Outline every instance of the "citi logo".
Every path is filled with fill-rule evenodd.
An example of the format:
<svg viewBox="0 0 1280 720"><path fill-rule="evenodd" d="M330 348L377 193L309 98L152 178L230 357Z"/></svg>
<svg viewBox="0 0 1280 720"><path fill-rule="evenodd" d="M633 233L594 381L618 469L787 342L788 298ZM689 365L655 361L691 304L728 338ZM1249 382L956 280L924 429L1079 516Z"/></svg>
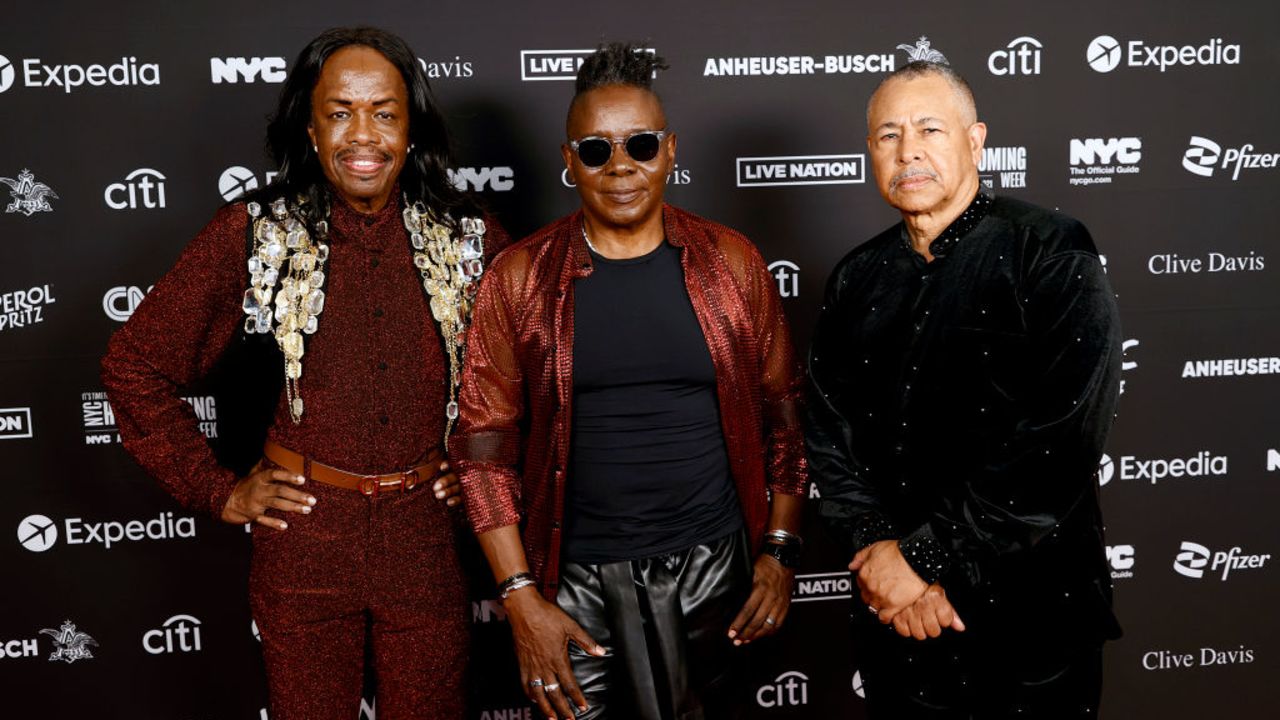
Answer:
<svg viewBox="0 0 1280 720"><path fill-rule="evenodd" d="M132 172L121 182L108 185L104 191L104 200L107 206L114 210L133 209L153 209L165 207L165 176L158 171L150 168L141 168Z"/></svg>
<svg viewBox="0 0 1280 720"><path fill-rule="evenodd" d="M1090 67L1099 73L1107 73L1116 69L1123 63L1132 68L1156 67L1162 73L1175 66L1193 66L1236 65L1240 63L1241 49L1240 44L1228 44L1221 38L1214 38L1199 46L1150 45L1141 40L1134 40L1124 43L1109 35L1100 35L1092 40L1087 47L1085 57Z"/></svg>
<svg viewBox="0 0 1280 720"><path fill-rule="evenodd" d="M138 305L143 300L145 293L150 291L150 286L145 290L137 286L117 286L110 289L104 294L102 304L104 312L109 319L118 322L124 322L129 319Z"/></svg>
<svg viewBox="0 0 1280 720"><path fill-rule="evenodd" d="M594 53L594 49L550 49L546 50L520 50L521 81L575 81L578 70L587 57ZM636 50L653 54L657 52L652 47Z"/></svg>
<svg viewBox="0 0 1280 720"><path fill-rule="evenodd" d="M1111 569L1111 579L1133 578L1133 568L1135 564L1135 549L1133 545L1106 546L1106 557Z"/></svg>
<svg viewBox="0 0 1280 720"><path fill-rule="evenodd" d="M182 614L169 617L160 627L146 632L142 637L142 645L145 651L152 655L164 654L198 652L202 649L201 640L201 622L193 616Z"/></svg>
<svg viewBox="0 0 1280 720"><path fill-rule="evenodd" d="M1253 144L1246 144L1237 148L1229 148L1225 150L1217 143L1201 136L1192 136L1182 159L1182 164L1185 170L1202 177L1211 177L1219 167L1223 170L1232 168L1232 181L1238 180L1243 169L1272 169L1280 167L1280 153L1255 153ZM1222 162L1218 164L1220 158Z"/></svg>
<svg viewBox="0 0 1280 720"><path fill-rule="evenodd" d="M479 191L491 190L497 192L505 192L514 189L514 172L513 168L505 166L497 167L464 167L448 170L448 175L451 182L461 191Z"/></svg>
<svg viewBox="0 0 1280 720"><path fill-rule="evenodd" d="M852 597L853 582L852 575L847 571L797 575L795 590L793 594L793 602L805 602L848 599Z"/></svg>
<svg viewBox="0 0 1280 720"><path fill-rule="evenodd" d="M808 700L807 689L808 677L802 673L797 671L788 671L778 676L773 683L760 687L756 695L758 705L766 708L783 707L793 707L807 704Z"/></svg>
<svg viewBox="0 0 1280 720"><path fill-rule="evenodd" d="M218 190L223 199L230 202L259 187L259 182L254 172L242 166L230 166L221 173L218 182ZM278 173L274 171L268 171L265 175L265 183L269 184Z"/></svg>
<svg viewBox="0 0 1280 720"><path fill-rule="evenodd" d="M1232 570L1259 569L1265 566L1266 561L1272 557L1268 554L1252 555L1243 553L1241 547L1237 546L1225 551L1215 552L1204 546L1193 542L1183 541L1173 563L1173 569L1179 574L1192 579L1199 579L1205 576L1207 566L1211 573L1221 568L1221 581L1226 581Z"/></svg>
<svg viewBox="0 0 1280 720"><path fill-rule="evenodd" d="M784 298L799 297L799 267L793 262L786 260L777 260L767 266L768 271L772 274L778 284L779 295Z"/></svg>
<svg viewBox="0 0 1280 720"><path fill-rule="evenodd" d="M242 57L210 58L211 83L215 84L232 83L252 83L260 80L269 83L283 83L287 77L287 64L283 57L274 56L270 57Z"/></svg>
<svg viewBox="0 0 1280 720"><path fill-rule="evenodd" d="M1021 36L1010 42L1006 48L992 52L988 59L988 69L995 76L1036 75L1041 74L1041 51L1043 46L1036 38L1028 36Z"/></svg>
<svg viewBox="0 0 1280 720"><path fill-rule="evenodd" d="M1136 339L1127 339L1122 344L1122 362L1121 366L1122 374L1122 378L1120 381L1120 394L1123 395L1126 387L1126 381L1123 377L1123 374L1134 370L1138 367L1138 363L1130 358L1128 353L1132 349L1140 346L1140 341ZM1103 260L1104 272L1106 267L1105 257Z"/></svg>
<svg viewBox="0 0 1280 720"><path fill-rule="evenodd" d="M865 156L861 154L838 155L751 157L737 158L737 187L745 187L842 184L856 184L865 182Z"/></svg>
<svg viewBox="0 0 1280 720"><path fill-rule="evenodd" d="M28 406L23 408L0 408L0 440L7 439L21 439L33 437L31 410Z"/></svg>

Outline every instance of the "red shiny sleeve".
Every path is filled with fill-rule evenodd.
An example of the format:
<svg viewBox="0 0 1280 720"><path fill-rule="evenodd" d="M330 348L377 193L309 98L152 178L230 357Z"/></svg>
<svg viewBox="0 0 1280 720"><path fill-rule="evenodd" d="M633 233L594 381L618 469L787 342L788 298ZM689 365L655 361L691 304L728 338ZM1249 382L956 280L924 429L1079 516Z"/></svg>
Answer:
<svg viewBox="0 0 1280 720"><path fill-rule="evenodd" d="M180 397L180 388L206 375L227 348L244 316L240 306L244 290L247 216L242 203L223 208L181 254L173 268L158 281L127 322L111 336L100 375L115 415L124 447L184 508L219 515L237 480L234 473L218 464L190 405Z"/></svg>
<svg viewBox="0 0 1280 720"><path fill-rule="evenodd" d="M804 386L803 372L796 358L787 320L783 311L776 283L755 246L745 238L740 238L734 251L726 253L743 288L745 299L756 322L757 342L760 355L762 406L767 464L767 483L771 492L803 497L807 493L808 471L801 421Z"/></svg>
<svg viewBox="0 0 1280 720"><path fill-rule="evenodd" d="M510 294L523 285L518 279L526 255L518 250L502 254L485 274L473 309L467 342L466 359L459 399L460 411L457 428L449 442L449 457L459 476L470 523L477 534L519 522L521 503L520 483L517 469L520 453L520 422L525 412L523 378L515 350L518 339L518 320Z"/></svg>

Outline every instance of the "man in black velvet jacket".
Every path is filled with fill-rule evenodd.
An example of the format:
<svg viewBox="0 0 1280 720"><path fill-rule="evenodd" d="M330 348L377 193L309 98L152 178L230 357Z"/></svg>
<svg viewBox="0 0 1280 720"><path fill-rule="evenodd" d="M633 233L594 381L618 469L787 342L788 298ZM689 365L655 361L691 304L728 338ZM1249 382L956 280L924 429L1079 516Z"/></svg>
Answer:
<svg viewBox="0 0 1280 720"><path fill-rule="evenodd" d="M1101 684L1101 643L1120 634L1113 614L1095 472L1119 397L1120 339L1116 307L1090 235L1077 220L1019 201L982 194L977 167L986 133L967 83L948 66L916 61L886 77L868 104L868 147L880 192L904 221L858 247L840 262L829 280L809 359L813 393L808 441L812 471L822 493L821 513L848 547L863 604L854 614L855 637L872 718L1096 718Z"/></svg>

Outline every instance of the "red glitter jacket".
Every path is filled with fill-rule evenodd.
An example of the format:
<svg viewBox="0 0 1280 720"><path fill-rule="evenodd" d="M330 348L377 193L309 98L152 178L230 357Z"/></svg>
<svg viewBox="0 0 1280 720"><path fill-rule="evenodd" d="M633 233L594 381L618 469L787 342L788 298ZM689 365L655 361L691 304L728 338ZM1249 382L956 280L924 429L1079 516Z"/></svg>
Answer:
<svg viewBox="0 0 1280 720"><path fill-rule="evenodd" d="M292 422L282 393L268 438L331 466L359 473L380 473L410 467L441 440L447 394L447 361L412 256L398 201L375 214L364 216L336 197L331 205L331 251L326 267L326 301L317 332L308 338L300 389L307 406L300 425ZM221 208L110 340L101 373L126 450L186 508L219 515L238 479L234 472L218 464L190 406L181 399L181 387L206 376L235 340L246 316L240 306L248 282L246 232L249 219L243 202ZM508 242L504 231L491 220L484 240L489 257ZM263 367L260 372L279 372L279 368Z"/></svg>
<svg viewBox="0 0 1280 720"><path fill-rule="evenodd" d="M459 424L450 442L450 456L461 479L470 521L477 534L523 521L523 544L530 568L548 600L556 593L570 431L573 356L573 281L593 272L579 211L546 227L502 253L486 273L473 313L461 391ZM666 240L680 249L686 285L715 366L722 428L749 537L758 545L768 519L768 491L802 497L808 481L798 410L803 385L775 284L755 247L740 233L666 204L663 215Z"/></svg>

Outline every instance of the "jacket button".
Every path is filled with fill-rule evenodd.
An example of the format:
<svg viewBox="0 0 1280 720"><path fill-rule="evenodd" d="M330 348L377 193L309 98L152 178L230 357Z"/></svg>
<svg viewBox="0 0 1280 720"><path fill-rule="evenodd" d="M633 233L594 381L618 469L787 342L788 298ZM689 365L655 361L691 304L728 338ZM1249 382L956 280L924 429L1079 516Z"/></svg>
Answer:
<svg viewBox="0 0 1280 720"><path fill-rule="evenodd" d="M553 529L560 529L561 525L560 521L553 521L552 526Z"/></svg>

